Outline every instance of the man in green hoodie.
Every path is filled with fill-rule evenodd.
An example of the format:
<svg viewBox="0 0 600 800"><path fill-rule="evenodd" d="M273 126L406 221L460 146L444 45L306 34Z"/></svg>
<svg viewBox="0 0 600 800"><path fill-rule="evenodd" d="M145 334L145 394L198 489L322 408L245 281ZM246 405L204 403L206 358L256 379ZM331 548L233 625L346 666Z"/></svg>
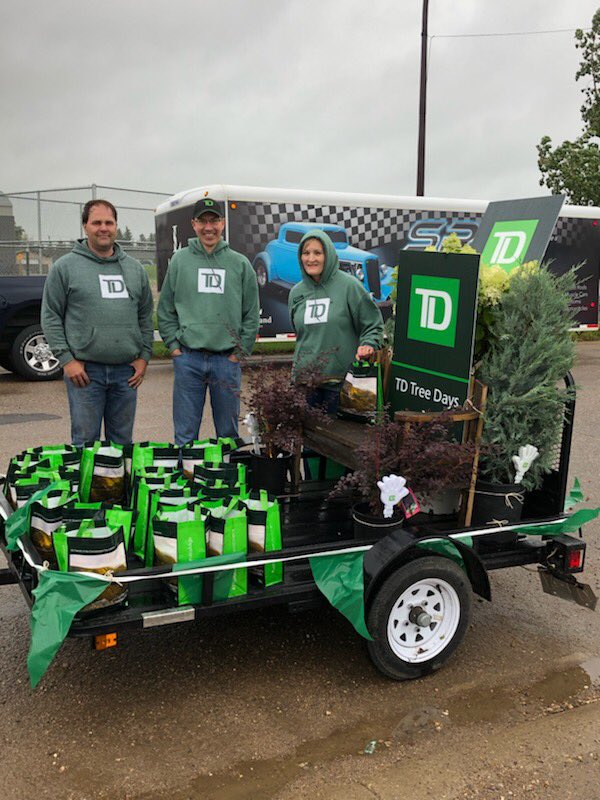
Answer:
<svg viewBox="0 0 600 800"><path fill-rule="evenodd" d="M162 288L158 308L158 324L161 337L172 353L174 366L173 415L175 443L180 446L198 437L208 386L216 432L219 437L237 436L240 401L241 367L238 356L251 353L260 325L258 290L255 274L247 258L229 247L222 237L225 225L224 210L220 203L210 198L204 198L196 203L193 210L192 225L197 237L189 239L188 246L175 252L170 262Z"/></svg>
<svg viewBox="0 0 600 800"><path fill-rule="evenodd" d="M153 300L147 273L139 262L127 255L116 242L117 228L117 211L109 201L97 199L84 204L81 222L87 238L78 240L70 253L58 259L51 269L44 287L41 317L42 327L51 349L63 368L70 408L72 441L76 446L100 438L103 420L105 438L120 444L131 443L138 388L143 380L153 343Z"/></svg>
<svg viewBox="0 0 600 800"><path fill-rule="evenodd" d="M312 229L303 236L297 252L303 279L293 287L288 298L288 307L296 338L293 369L296 374L304 367L313 364L323 373L322 385L308 398L311 405L324 405L328 413L335 414L338 406L340 389L347 371L354 360L370 359L383 342L383 322L381 312L361 283L353 276L340 270L338 257L333 243L328 235L320 229Z"/></svg>

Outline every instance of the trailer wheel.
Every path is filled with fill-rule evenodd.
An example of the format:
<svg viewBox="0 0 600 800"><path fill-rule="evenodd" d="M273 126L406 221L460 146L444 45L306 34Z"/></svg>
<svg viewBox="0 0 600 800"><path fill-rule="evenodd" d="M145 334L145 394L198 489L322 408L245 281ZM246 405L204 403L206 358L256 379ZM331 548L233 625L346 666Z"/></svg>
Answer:
<svg viewBox="0 0 600 800"><path fill-rule="evenodd" d="M10 359L14 371L29 380L38 381L46 381L60 378L62 371L58 359L52 354L40 325L29 326L20 331L16 337L11 348Z"/></svg>
<svg viewBox="0 0 600 800"><path fill-rule="evenodd" d="M267 267L262 259L258 258L254 264L254 268L256 275L259 288L264 288L268 283L269 279Z"/></svg>
<svg viewBox="0 0 600 800"><path fill-rule="evenodd" d="M388 677L398 680L418 678L438 669L458 647L465 633L470 617L472 594L469 579L460 566L446 558L434 557L423 557L403 565L384 582L371 602L367 618L367 626L374 640L368 643L369 655L378 670Z"/></svg>

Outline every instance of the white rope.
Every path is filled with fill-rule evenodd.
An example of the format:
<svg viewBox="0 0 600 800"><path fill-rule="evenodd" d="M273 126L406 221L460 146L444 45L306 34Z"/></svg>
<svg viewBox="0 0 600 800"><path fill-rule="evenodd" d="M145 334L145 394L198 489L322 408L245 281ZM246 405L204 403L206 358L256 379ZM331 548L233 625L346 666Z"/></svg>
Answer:
<svg viewBox="0 0 600 800"><path fill-rule="evenodd" d="M89 577L90 575L106 582L122 584L146 580L155 580L159 578L168 578L226 571L243 568L248 568L315 558L349 554L368 551L375 543L371 544L306 554L269 558L212 566L207 566L178 570L161 574L133 575L121 574L117 577L113 575L78 571L72 571L68 573ZM524 526L533 527L551 525L559 525L568 518L564 516L556 520L533 523L519 523L490 529L489 527L471 531L449 534L447 538L459 540L488 534L514 530ZM17 542L25 560L29 566L39 572L49 569L47 561L42 565L35 563L27 552L19 538ZM415 544L423 543L432 544L445 540L440 538L415 539Z"/></svg>

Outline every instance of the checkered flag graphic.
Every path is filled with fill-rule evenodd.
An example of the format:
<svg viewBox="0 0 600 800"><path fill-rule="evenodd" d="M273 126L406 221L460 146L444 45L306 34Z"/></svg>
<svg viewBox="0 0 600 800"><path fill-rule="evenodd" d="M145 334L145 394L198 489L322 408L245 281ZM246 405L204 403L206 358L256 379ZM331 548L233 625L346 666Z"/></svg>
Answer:
<svg viewBox="0 0 600 800"><path fill-rule="evenodd" d="M422 219L445 219L455 212L400 209L326 206L290 203L249 203L238 203L235 211L230 211L230 226L233 222L232 213L236 215L233 226L236 232L235 244L252 258L277 234L281 225L286 222L323 223L340 225L347 231L350 244L364 250L370 250L406 237L412 225ZM478 213L468 213L469 219L478 219L482 215Z"/></svg>

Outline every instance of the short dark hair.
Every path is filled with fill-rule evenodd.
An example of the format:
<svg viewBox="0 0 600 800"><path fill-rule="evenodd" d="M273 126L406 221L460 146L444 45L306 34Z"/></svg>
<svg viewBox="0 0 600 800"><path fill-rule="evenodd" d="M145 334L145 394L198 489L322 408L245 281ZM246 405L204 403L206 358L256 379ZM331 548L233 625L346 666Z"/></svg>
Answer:
<svg viewBox="0 0 600 800"><path fill-rule="evenodd" d="M109 208L114 216L115 222L117 221L117 213L116 209L113 204L109 201L102 199L94 199L89 201L84 205L82 213L82 224L87 224L89 217L90 212L92 208L99 205L103 205Z"/></svg>

